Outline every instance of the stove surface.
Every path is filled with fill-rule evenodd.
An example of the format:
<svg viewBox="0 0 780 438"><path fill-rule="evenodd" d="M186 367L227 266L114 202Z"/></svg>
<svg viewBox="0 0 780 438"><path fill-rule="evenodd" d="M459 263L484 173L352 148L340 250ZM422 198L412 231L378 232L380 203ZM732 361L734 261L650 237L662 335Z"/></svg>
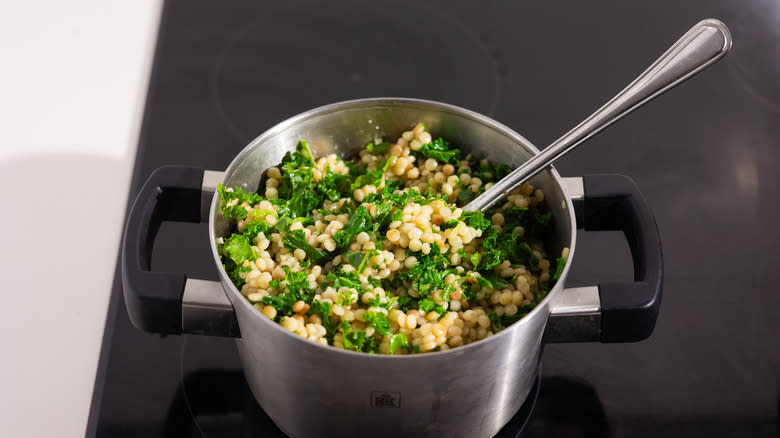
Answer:
<svg viewBox="0 0 780 438"><path fill-rule="evenodd" d="M654 335L637 344L558 344L545 346L538 398L530 400L499 436L619 437L694 436L777 437L780 411L780 298L773 286L779 283L780 213L776 200L780 129L780 4L768 0L629 3L613 0L596 4L570 1L535 2L399 1L381 5L359 1L261 3L249 1L169 1L165 4L130 198L155 168L173 163L221 171L252 138L281 120L324 104L361 97L398 96L439 100L489 115L543 148L617 92L689 28L704 17L721 18L735 37L732 52L716 65L631 116L560 160L555 166L564 177L595 173L623 173L635 180L654 209L666 255L664 297ZM233 340L190 336L159 337L136 330L128 321L118 275L113 289L87 435L109 437L134 436L282 436L247 392ZM163 224L152 261L154 269L181 272L196 278L218 279L209 254L207 225ZM575 261L567 287L633 278L628 247L619 233L580 233Z"/></svg>

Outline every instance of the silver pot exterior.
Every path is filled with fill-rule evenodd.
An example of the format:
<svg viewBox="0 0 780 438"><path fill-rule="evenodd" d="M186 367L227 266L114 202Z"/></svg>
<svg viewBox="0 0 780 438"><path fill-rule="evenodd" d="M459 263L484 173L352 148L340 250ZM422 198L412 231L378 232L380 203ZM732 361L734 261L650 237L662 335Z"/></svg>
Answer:
<svg viewBox="0 0 780 438"><path fill-rule="evenodd" d="M563 287L570 263L558 282L545 300L526 317L498 334L473 344L442 352L405 356L384 356L350 352L315 344L285 330L256 311L232 284L224 271L220 269L222 286L235 310L241 334L237 344L248 383L257 400L273 421L288 434L295 437L430 436L487 437L497 433L517 411L531 389L540 357L542 339L550 312L550 303ZM258 137L239 154L226 171L224 185L256 190L265 169L278 164L285 152L293 150L297 140L308 140L316 157L333 152L343 156L355 155L359 147L379 136L392 140L417 122L425 122L431 131L449 140L455 145L480 157L515 167L537 152L530 142L503 125L479 114L446 104L410 99L366 99L335 104L313 110L285 121ZM546 201L554 216L554 231L546 243L547 251L555 257L565 247L570 248L569 261L574 254L575 218L571 200L565 195L560 177L551 169L536 176L531 182L544 190ZM216 238L229 232L230 224L216 214L217 196L211 202L210 234ZM215 262L221 266L216 244L211 243Z"/></svg>
<svg viewBox="0 0 780 438"><path fill-rule="evenodd" d="M273 326L274 322L258 318L256 310L243 306L236 308L243 336L237 343L246 379L258 402L273 421L290 436L298 438L317 437L443 437L488 437L498 432L518 410L532 387L537 368L547 311L546 306L534 315L519 322L498 337L474 344L471 348L458 348L442 353L387 357L326 348Z"/></svg>

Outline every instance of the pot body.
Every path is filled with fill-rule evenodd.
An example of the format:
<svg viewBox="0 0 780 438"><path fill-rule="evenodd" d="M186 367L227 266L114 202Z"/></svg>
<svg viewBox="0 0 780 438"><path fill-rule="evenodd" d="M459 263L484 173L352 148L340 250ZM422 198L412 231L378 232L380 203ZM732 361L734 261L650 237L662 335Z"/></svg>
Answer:
<svg viewBox="0 0 780 438"><path fill-rule="evenodd" d="M237 343L247 380L258 402L279 427L295 438L343 436L448 436L481 437L491 436L500 430L519 408L531 389L539 361L542 339L550 312L550 303L562 289L574 250L576 228L574 210L557 173L550 168L536 176L531 183L545 191L545 201L554 218L552 229L545 243L549 254L558 255L564 247L570 248L569 261L560 279L542 303L524 318L501 332L476 343L442 352L404 356L386 356L349 352L313 343L291 333L259 314L231 283L224 270L220 269L222 287L235 310L242 337ZM354 156L361 147L376 137L392 140L418 122L426 123L430 131L449 140L453 145L482 158L516 167L537 152L531 143L510 129L482 115L446 104L412 99L365 99L321 107L285 121L258 137L239 154L226 171L224 185L254 191L262 182L264 170L279 163L286 152L293 151L298 140L307 140L315 156L333 153L346 157ZM231 224L216 213L219 200L215 195L210 208L210 233L215 238L229 235ZM215 263L221 266L216 243L211 242Z"/></svg>

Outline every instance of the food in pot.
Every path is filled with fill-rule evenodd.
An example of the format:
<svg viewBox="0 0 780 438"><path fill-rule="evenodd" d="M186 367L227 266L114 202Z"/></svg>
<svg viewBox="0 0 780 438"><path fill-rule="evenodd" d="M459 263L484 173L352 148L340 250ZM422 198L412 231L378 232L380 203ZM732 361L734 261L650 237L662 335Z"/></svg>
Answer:
<svg viewBox="0 0 780 438"><path fill-rule="evenodd" d="M463 212L461 207L510 171L509 167L466 156L442 138L434 139L421 123L392 142L371 141L354 160L344 160L333 154L315 159L305 140L298 143L295 153L287 153L279 166L267 170L260 194L219 186L222 216L236 220L236 229L229 237L218 239L223 265L235 285L257 310L286 329L315 342L348 350L387 354L405 354L447 350L491 336L523 317L543 299L563 270L568 248L552 264L540 240L553 217L543 208L544 192L526 183L508 195L501 206L486 212Z"/></svg>

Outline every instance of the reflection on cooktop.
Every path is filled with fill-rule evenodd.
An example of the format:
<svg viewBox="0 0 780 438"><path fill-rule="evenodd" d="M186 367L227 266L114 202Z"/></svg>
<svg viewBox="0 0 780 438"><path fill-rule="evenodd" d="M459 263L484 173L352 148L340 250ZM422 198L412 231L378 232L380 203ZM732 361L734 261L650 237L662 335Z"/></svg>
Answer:
<svg viewBox="0 0 780 438"><path fill-rule="evenodd" d="M413 89L416 97L448 102L490 115L495 112L500 97L502 77L499 60L474 30L437 10L421 3L397 4L390 8L376 8L363 2L338 2L314 14L306 13L302 6L294 4L277 5L263 10L256 18L237 30L217 57L213 72L212 95L220 117L239 141L245 142L259 134L257 119L261 109L275 108L279 115L291 115L306 109L333 102L369 96L389 96L410 97Z"/></svg>

